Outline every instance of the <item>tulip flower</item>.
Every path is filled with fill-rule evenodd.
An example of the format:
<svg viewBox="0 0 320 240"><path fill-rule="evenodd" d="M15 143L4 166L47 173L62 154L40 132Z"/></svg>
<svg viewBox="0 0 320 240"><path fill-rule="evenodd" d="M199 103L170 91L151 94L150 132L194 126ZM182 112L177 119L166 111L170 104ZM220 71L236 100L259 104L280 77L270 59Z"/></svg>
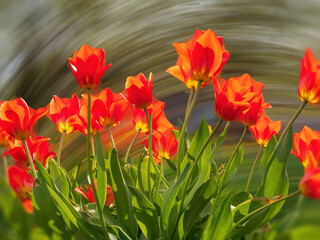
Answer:
<svg viewBox="0 0 320 240"><path fill-rule="evenodd" d="M215 104L215 110L218 117L224 120L228 121L232 121L239 120L239 117L244 114L248 111L249 118L253 111L249 110L250 104L254 102L258 99L257 103L257 107L253 104L253 109L259 108L259 112L261 109L263 104L260 100L263 87L263 84L255 81L251 78L249 74L242 74L244 75L235 78L231 78L227 81L223 79L214 78Z"/></svg>
<svg viewBox="0 0 320 240"><path fill-rule="evenodd" d="M255 125L250 126L249 129L250 131L254 136L258 144L265 147L267 146L269 141L273 135L277 135L279 132L281 128L281 121L273 121L264 113L260 115L260 116L256 122Z"/></svg>
<svg viewBox="0 0 320 240"><path fill-rule="evenodd" d="M174 46L179 56L178 60L175 66L171 67L166 71L181 81L185 83L188 88L196 88L199 80L203 81L202 87L215 76L219 75L221 72L223 67L227 61L229 57L229 53L225 49L223 42L223 37L217 37L215 33L210 29L206 31L197 30L194 35L193 38L186 43L173 43Z"/></svg>
<svg viewBox="0 0 320 240"><path fill-rule="evenodd" d="M10 166L7 171L8 173L8 180L9 184L14 191L15 192L22 203L25 209L28 213L32 213L33 209L32 200L31 201L30 194L32 193L34 181L32 176L27 173L27 169L21 169L17 167L13 166Z"/></svg>
<svg viewBox="0 0 320 240"><path fill-rule="evenodd" d="M78 192L88 200L89 202L94 203L95 201L95 200L91 184L90 184L88 188L88 189L87 193L83 188L79 187L76 188L75 191ZM110 206L113 202L114 201L114 197L112 188L108 185L107 186L107 192L105 204L106 206ZM96 188L97 188L97 183L94 179Z"/></svg>
<svg viewBox="0 0 320 240"><path fill-rule="evenodd" d="M48 143L49 138L41 137L37 137L33 140L30 136L26 141L33 161L34 162L36 158L43 166L46 166L48 161L50 157L55 159L56 155L53 151L50 151L49 142ZM13 159L16 166L20 168L25 169L28 167L29 162L27 154L24 146L22 141L20 140L16 140L14 145L13 148L3 154L5 155L9 154Z"/></svg>
<svg viewBox="0 0 320 240"><path fill-rule="evenodd" d="M135 108L140 109L144 109L148 107L152 102L153 101L152 94L152 84L153 76L150 72L149 79L148 81L143 74L141 73L140 73L136 76L132 76L128 77L126 83L125 88L125 92L123 95L127 101L129 101Z"/></svg>
<svg viewBox="0 0 320 240"><path fill-rule="evenodd" d="M70 123L70 118L75 115L78 115L80 108L80 102L78 98L75 94L73 94L71 99L67 98L62 99L55 95L47 106L48 110L48 115L47 113L48 118L52 120L56 126L56 129L61 133L65 132L65 134L69 134L73 133L75 129L74 128Z"/></svg>
<svg viewBox="0 0 320 240"><path fill-rule="evenodd" d="M2 147L6 148L8 147L13 143L14 139L11 135L7 133L4 129L0 128L0 146L4 146Z"/></svg>
<svg viewBox="0 0 320 240"><path fill-rule="evenodd" d="M73 73L75 77L79 84L82 88L89 89L93 88L99 84L102 77L106 70L112 65L111 63L105 66L105 53L103 49L99 48L94 48L84 44L79 51L75 50L73 58L69 58L69 62Z"/></svg>
<svg viewBox="0 0 320 240"><path fill-rule="evenodd" d="M113 126L117 126L120 122L120 121L126 110L129 104L120 94L115 94L108 88L103 90L102 90L94 100L93 106L92 109L93 120L99 123L102 127Z"/></svg>
<svg viewBox="0 0 320 240"><path fill-rule="evenodd" d="M305 55L301 62L301 68L299 85L298 89L298 93L301 100L302 101L306 101L311 105L318 105L320 102L320 61L316 59L312 52L309 48L307 48L305 54Z"/></svg>
<svg viewBox="0 0 320 240"><path fill-rule="evenodd" d="M13 100L4 102L0 105L0 124L3 130L4 130L13 137L17 139L25 139L29 137L32 131L33 127L38 120L45 115L47 111L46 108L41 108L35 111L27 105L25 101L21 97Z"/></svg>

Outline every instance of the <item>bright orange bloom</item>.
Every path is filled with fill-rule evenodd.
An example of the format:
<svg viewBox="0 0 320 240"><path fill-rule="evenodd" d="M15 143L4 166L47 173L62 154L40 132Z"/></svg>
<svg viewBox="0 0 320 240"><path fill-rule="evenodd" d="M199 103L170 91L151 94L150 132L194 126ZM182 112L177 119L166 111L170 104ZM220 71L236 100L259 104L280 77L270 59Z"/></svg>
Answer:
<svg viewBox="0 0 320 240"><path fill-rule="evenodd" d="M99 84L102 77L106 70L112 65L111 63L105 66L105 53L103 49L99 48L94 48L84 44L79 51L75 50L73 58L69 58L69 62L73 73L75 77L79 84L82 88L89 89L93 88Z"/></svg>
<svg viewBox="0 0 320 240"><path fill-rule="evenodd" d="M179 56L178 60L175 66L173 66L167 69L167 72L177 78L181 81L185 83L188 88L196 88L198 80L203 80L202 87L215 76L219 75L221 72L223 67L227 61L229 57L229 52L225 50L223 43L223 37L217 37L215 33L210 29L205 31L197 30L194 35L193 38L186 43L173 43L174 46Z"/></svg>
<svg viewBox="0 0 320 240"><path fill-rule="evenodd" d="M281 128L281 121L273 121L264 113L262 113L256 122L255 125L250 126L249 129L256 139L257 143L265 147L267 146L269 141L273 135L277 135L279 132Z"/></svg>
<svg viewBox="0 0 320 240"><path fill-rule="evenodd" d="M44 166L46 166L48 161L50 157L55 158L56 154L52 151L50 151L49 142L48 143L49 138L41 137L37 137L33 140L30 136L26 141L33 161L36 159ZM5 155L9 154L13 159L16 166L20 168L25 169L28 167L29 162L27 154L25 150L25 148L22 141L20 140L16 140L13 148L10 150L4 153L4 155Z"/></svg>
<svg viewBox="0 0 320 240"><path fill-rule="evenodd" d="M305 54L305 55L301 62L301 68L299 85L298 89L298 93L301 100L302 101L306 100L307 102L308 103L312 105L316 105L320 103L320 61L315 58L312 52L309 48L307 48Z"/></svg>
<svg viewBox="0 0 320 240"><path fill-rule="evenodd" d="M153 103L147 108L147 110L150 117L152 113L152 130L154 131L163 132L169 128L172 128L173 126L168 120L165 115L164 110L165 106L165 102L157 101ZM149 134L149 130L147 118L144 110L140 109L134 109L133 112L133 121L136 131L140 130L141 133Z"/></svg>
<svg viewBox="0 0 320 240"><path fill-rule="evenodd" d="M253 104L253 109L261 108L262 104L262 94L263 84L255 81L251 78L249 74L242 74L244 75L235 78L231 78L227 81L223 79L213 79L214 84L215 98L215 110L218 117L224 120L228 121L232 121L239 120L239 117L248 111L248 117L245 121L251 121L253 111L249 110L250 104L257 101L257 105ZM254 115L255 121L259 116Z"/></svg>
<svg viewBox="0 0 320 240"><path fill-rule="evenodd" d="M2 146L6 148L11 145L9 144L12 143L14 140L14 138L3 129L0 128L0 146Z"/></svg>
<svg viewBox="0 0 320 240"><path fill-rule="evenodd" d="M20 139L28 138L30 136L33 127L38 120L45 115L47 111L46 108L41 108L35 111L27 105L25 101L21 97L13 100L2 103L0 107L0 124L1 128L5 130L9 134L15 138Z"/></svg>
<svg viewBox="0 0 320 240"><path fill-rule="evenodd" d="M126 110L129 105L129 103L123 98L121 94L115 94L108 88L103 90L102 90L94 101L92 109L92 113L94 121L97 121L102 127L113 126L117 126L120 122L120 121Z"/></svg>
<svg viewBox="0 0 320 240"><path fill-rule="evenodd" d="M88 116L88 112L87 95L83 94L83 99L81 99L80 104L80 109L78 115L74 115L70 117L69 121L70 125L74 127L77 130L86 135L87 135L87 131L88 121L87 123ZM92 135L95 135L97 132L97 130L100 131L101 127L95 119L93 119L92 113L91 115L91 129L90 131ZM92 103L91 106L92 108Z"/></svg>
<svg viewBox="0 0 320 240"><path fill-rule="evenodd" d="M149 79L148 81L143 74L141 73L140 73L136 76L129 76L127 79L125 87L125 92L123 95L127 101L129 101L135 108L142 109L146 108L151 104L153 100L152 95L152 84L153 76L150 72Z"/></svg>
<svg viewBox="0 0 320 240"><path fill-rule="evenodd" d="M21 169L17 167L13 166L9 166L8 170L8 180L9 184L13 190L14 190L18 197L21 201L27 213L32 213L33 209L33 207L30 195L28 195L32 193L34 181L32 176L27 173L27 169Z"/></svg>
<svg viewBox="0 0 320 240"><path fill-rule="evenodd" d="M48 118L52 120L56 126L56 129L61 133L65 132L66 134L70 134L74 132L74 128L69 122L71 117L78 114L80 109L80 102L78 98L75 94L73 94L71 99L67 98L62 99L55 95L53 97L49 104L47 105L48 111L48 115L47 113Z"/></svg>
<svg viewBox="0 0 320 240"><path fill-rule="evenodd" d="M75 191L78 192L86 198L89 202L93 203L95 202L94 193L93 195L92 185L90 184L88 188L88 192L86 192L83 188L79 187L76 188ZM112 188L108 185L107 186L107 192L105 204L106 206L110 206L113 202L114 201L114 197ZM97 183L95 178L94 183L95 181L95 186L97 189Z"/></svg>

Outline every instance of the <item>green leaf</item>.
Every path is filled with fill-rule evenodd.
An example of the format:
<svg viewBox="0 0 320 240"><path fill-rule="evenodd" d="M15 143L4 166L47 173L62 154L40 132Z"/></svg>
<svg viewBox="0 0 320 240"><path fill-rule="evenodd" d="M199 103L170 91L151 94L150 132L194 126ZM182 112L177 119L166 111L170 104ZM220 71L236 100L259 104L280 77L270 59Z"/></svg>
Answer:
<svg viewBox="0 0 320 240"><path fill-rule="evenodd" d="M69 194L70 190L69 182L67 178L67 177L62 169L58 167L56 161L53 159L52 158L49 162L49 167L50 175L55 185L59 190L59 191L63 193L63 195L67 198L69 198Z"/></svg>
<svg viewBox="0 0 320 240"><path fill-rule="evenodd" d="M103 153L101 139L100 134L97 130L96 139L96 146L97 166L97 195L99 200L100 208L103 209L105 204L107 191L107 174L104 157Z"/></svg>
<svg viewBox="0 0 320 240"><path fill-rule="evenodd" d="M128 186L130 191L132 195L132 203L137 220L141 230L145 236L149 239L157 239L159 236L159 225L157 211L154 205L148 200L146 196L137 189L131 186Z"/></svg>
<svg viewBox="0 0 320 240"><path fill-rule="evenodd" d="M109 154L109 166L115 203L117 210L117 216L120 222L127 226L132 232L132 233L136 234L138 230L138 225L134 215L132 204L132 198L129 189L125 182L120 165L116 149L112 149Z"/></svg>
<svg viewBox="0 0 320 240"><path fill-rule="evenodd" d="M268 145L267 146L264 151L263 156L261 158L259 169L259 170L262 174L265 173L267 166L269 160L275 149L277 142L276 136L274 134L269 141Z"/></svg>
<svg viewBox="0 0 320 240"><path fill-rule="evenodd" d="M217 209L213 214L212 212L207 222L207 224L202 235L201 240L224 240L227 236L230 229L232 225L232 221L231 202L235 192L235 190L231 190L233 191L229 192Z"/></svg>
<svg viewBox="0 0 320 240"><path fill-rule="evenodd" d="M225 137L230 125L230 122L227 122L225 127L224 129L218 137L215 142L214 147L212 151L210 159L213 160L214 156L224 141Z"/></svg>
<svg viewBox="0 0 320 240"><path fill-rule="evenodd" d="M234 196L234 197L232 201L232 205L235 206L237 206L242 203L253 198L251 194L245 191L243 191L238 193Z"/></svg>
<svg viewBox="0 0 320 240"><path fill-rule="evenodd" d="M228 173L224 173L226 174L226 176L224 184L226 185L229 181L236 173L238 168L241 164L243 160L244 152L243 144L242 143L235 155L234 159L230 160L232 161L229 169Z"/></svg>
<svg viewBox="0 0 320 240"><path fill-rule="evenodd" d="M177 171L177 168L175 163L168 159L165 159L169 167L175 172Z"/></svg>
<svg viewBox="0 0 320 240"><path fill-rule="evenodd" d="M178 179L167 191L164 197L161 209L161 225L163 233L164 236L168 235L169 222L169 218L170 214L174 214L170 212L178 211L176 210L173 207L176 202L176 197L181 187L183 181L187 175L188 172L190 168L190 162L189 162L184 169L182 173ZM172 228L175 226L171 226Z"/></svg>

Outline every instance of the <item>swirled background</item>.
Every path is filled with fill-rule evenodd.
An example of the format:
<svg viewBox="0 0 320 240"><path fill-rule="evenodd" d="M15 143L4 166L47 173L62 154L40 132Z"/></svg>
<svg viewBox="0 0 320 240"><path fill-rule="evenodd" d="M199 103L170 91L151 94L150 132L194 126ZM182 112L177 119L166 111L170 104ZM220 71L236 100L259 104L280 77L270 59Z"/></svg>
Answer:
<svg viewBox="0 0 320 240"><path fill-rule="evenodd" d="M175 64L178 57L171 42L182 42L190 39L197 28L204 30L211 28L220 36L224 36L224 43L231 56L223 70L222 78L233 77L248 73L257 81L263 82L265 100L273 105L267 112L273 120L281 120L284 126L300 104L297 92L301 59L307 46L310 47L318 58L320 58L320 3L316 0L241 0L163 1L159 0L149 1L132 1L122 0L116 1L22 0L1 0L0 5L0 99L6 100L22 96L32 108L44 107L55 94L61 97L70 97L74 91L79 96L82 92L68 67L67 58L73 55L74 50L79 49L84 42L95 47L100 47L106 50L106 62L114 63L103 77L101 86L110 88L116 92L122 91L127 76L132 76L142 72L147 76L151 71L154 75L154 93L158 99L166 102L165 111L168 119L177 126L177 118L183 118L188 94L184 84L166 73L166 69ZM215 121L213 86L207 86L202 90L190 122L189 130L195 130L202 115L212 125ZM85 138L78 133L66 138L65 150L63 150L64 166L68 169L85 156ZM233 183L243 186L246 182L251 165L258 148L249 133L246 138L245 159ZM307 107L299 117L294 126L294 132L300 131L305 124L320 132L319 108ZM218 153L222 163L227 159L242 130L241 124L232 123L226 143ZM303 200L307 202L300 213L297 223L320 221L319 203L309 200ZM294 156L289 161L290 190L294 192L303 173L302 166ZM54 148L60 137L51 122L44 120L39 124L39 134L50 137ZM132 139L124 137L123 129L114 129L114 134L121 140L124 147ZM291 204L295 204L296 199L288 202L282 214L292 210ZM136 143L135 150L139 149L142 145ZM258 182L258 176L254 175L254 181ZM127 125L132 122L128 118ZM313 211L318 207L318 212Z"/></svg>

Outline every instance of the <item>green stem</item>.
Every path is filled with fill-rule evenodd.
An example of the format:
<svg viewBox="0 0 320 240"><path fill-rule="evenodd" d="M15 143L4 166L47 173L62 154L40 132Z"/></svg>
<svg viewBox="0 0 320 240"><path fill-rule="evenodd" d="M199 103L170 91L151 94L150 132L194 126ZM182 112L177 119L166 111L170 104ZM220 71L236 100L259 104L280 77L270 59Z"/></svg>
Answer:
<svg viewBox="0 0 320 240"><path fill-rule="evenodd" d="M221 192L222 192L226 177L229 171L230 167L231 166L235 156L238 150L242 143L248 128L248 126L245 126L244 130L240 139L229 160L227 166L223 175L219 183L219 186L215 202L214 201L213 209L215 209L217 204L218 199L220 196Z"/></svg>
<svg viewBox="0 0 320 240"><path fill-rule="evenodd" d="M236 227L245 222L253 216L258 213L269 207L282 201L295 196L299 194L300 192L299 190L287 196L273 201L255 210L244 217L239 221L232 227L230 232L234 230Z"/></svg>
<svg viewBox="0 0 320 240"><path fill-rule="evenodd" d="M186 108L185 116L184 123L186 121L186 117L191 103L195 90L192 86L192 88L190 90L189 96Z"/></svg>
<svg viewBox="0 0 320 240"><path fill-rule="evenodd" d="M91 140L91 152L93 156L97 155L95 153L95 147L93 135L92 134L90 138Z"/></svg>
<svg viewBox="0 0 320 240"><path fill-rule="evenodd" d="M107 127L110 139L110 140L112 144L112 148L116 148L113 136L111 130L110 125L107 126Z"/></svg>
<svg viewBox="0 0 320 240"><path fill-rule="evenodd" d="M138 130L130 144L128 148L125 156L125 160L124 160L127 164L129 156L129 155L132 147L134 143L141 131L141 129L138 129Z"/></svg>
<svg viewBox="0 0 320 240"><path fill-rule="evenodd" d="M88 110L87 117L88 115L87 124L88 122L87 129L87 154L88 168L88 172L95 201L96 201L96 206L99 216L102 226L103 231L106 239L109 239L108 233L106 227L103 216L102 210L100 206L95 185L94 180L92 169L92 165L91 154L90 150L91 150L91 103L91 89L88 88L87 90L88 100Z"/></svg>
<svg viewBox="0 0 320 240"><path fill-rule="evenodd" d="M191 169L188 173L186 177L186 185L185 183L183 190L182 188L181 201L180 208L178 212L181 213L181 211L182 211L185 198L185 196L189 183L190 179L197 164L197 163L201 157L202 153L203 153L207 146L211 141L215 133L216 133L223 121L222 119L219 119L218 123L216 125L211 134L208 138L204 144L201 148L201 149L193 163Z"/></svg>
<svg viewBox="0 0 320 240"><path fill-rule="evenodd" d="M6 156L2 155L3 157L3 162L4 168L3 166L4 170L4 175L7 182L8 180L8 173L7 175L8 164Z"/></svg>
<svg viewBox="0 0 320 240"><path fill-rule="evenodd" d="M177 157L177 174L176 178L177 180L180 175L181 167L181 160L182 162L181 155L182 147L184 143L182 142L184 138L185 132L192 112L197 99L201 88L202 81L200 79L198 82L197 88L194 95L191 103L189 107L185 117L185 121L180 132L178 144Z"/></svg>
<svg viewBox="0 0 320 240"><path fill-rule="evenodd" d="M156 190L155 193L154 201L156 201L156 200L159 190L161 182L161 178L160 176L156 179L158 179L157 184ZM160 167L161 171L161 175L163 175L163 159L161 156Z"/></svg>
<svg viewBox="0 0 320 240"><path fill-rule="evenodd" d="M58 166L60 166L61 160L61 155L62 149L64 138L66 134L66 131L64 130L61 136L59 147L57 158L57 162Z"/></svg>
<svg viewBox="0 0 320 240"><path fill-rule="evenodd" d="M151 113L151 118L148 113L147 108L144 109L147 118L149 129L149 135L148 150L149 154L148 163L147 169L148 189L149 200L152 202L151 184L151 161L155 161L153 160L152 149L152 115Z"/></svg>
<svg viewBox="0 0 320 240"><path fill-rule="evenodd" d="M296 112L288 123L278 140L277 145L277 147L282 140L288 131L289 129L292 125L303 109L307 103L307 102L308 101L304 100Z"/></svg>
<svg viewBox="0 0 320 240"><path fill-rule="evenodd" d="M264 147L262 144L261 146L254 162L249 176L245 190L246 191L248 191L249 187L252 177L255 167L258 161L262 151Z"/></svg>
<svg viewBox="0 0 320 240"><path fill-rule="evenodd" d="M32 171L32 174L35 180L38 178L37 175L33 162L29 149L27 143L26 139L24 139L26 138L22 139L24 145L29 161L30 166Z"/></svg>

